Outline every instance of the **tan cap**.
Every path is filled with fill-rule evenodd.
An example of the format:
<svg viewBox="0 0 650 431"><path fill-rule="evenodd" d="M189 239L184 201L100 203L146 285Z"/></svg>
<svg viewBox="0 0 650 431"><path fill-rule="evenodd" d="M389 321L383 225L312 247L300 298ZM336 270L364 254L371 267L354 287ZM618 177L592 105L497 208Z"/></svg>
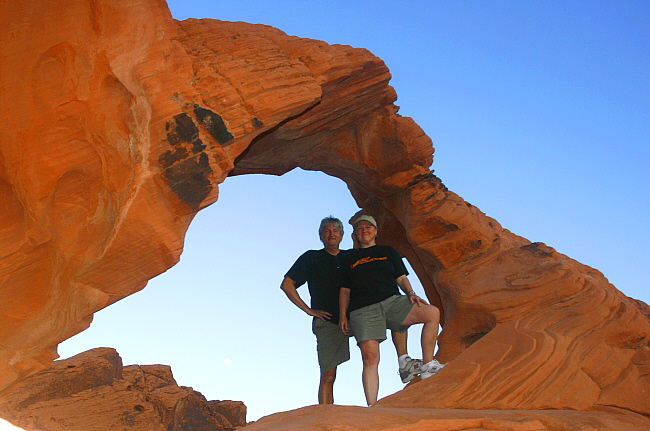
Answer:
<svg viewBox="0 0 650 431"><path fill-rule="evenodd" d="M361 215L354 221L353 226L355 226L361 221L367 221L372 224L375 228L378 228L377 223L373 217L369 215Z"/></svg>

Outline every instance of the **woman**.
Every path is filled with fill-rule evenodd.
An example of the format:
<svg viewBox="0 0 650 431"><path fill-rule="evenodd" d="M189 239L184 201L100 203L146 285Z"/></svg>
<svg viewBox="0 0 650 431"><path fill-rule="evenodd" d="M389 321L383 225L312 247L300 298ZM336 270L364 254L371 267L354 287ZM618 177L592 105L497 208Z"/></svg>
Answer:
<svg viewBox="0 0 650 431"><path fill-rule="evenodd" d="M379 382L378 368L379 360L379 343L386 339L386 328L405 332L410 325L423 323L421 342L423 361L421 368L421 379L428 378L444 366L434 359L433 354L437 338L440 314L438 308L429 304L415 294L407 277L407 271L401 258L393 247L376 245L377 224L373 216L363 215L355 220L353 234L360 248L351 251L341 261L345 287L340 290L340 328L346 334L353 333L361 350L363 365L362 381L366 400L369 406L377 401ZM406 294L400 295L399 288ZM350 317L349 322L347 316L348 310Z"/></svg>

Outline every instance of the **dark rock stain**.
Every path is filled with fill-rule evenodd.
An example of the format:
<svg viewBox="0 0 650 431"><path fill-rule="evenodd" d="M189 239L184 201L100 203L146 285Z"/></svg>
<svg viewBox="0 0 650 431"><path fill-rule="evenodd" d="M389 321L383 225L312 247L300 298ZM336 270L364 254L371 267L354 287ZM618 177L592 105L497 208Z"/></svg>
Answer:
<svg viewBox="0 0 650 431"><path fill-rule="evenodd" d="M193 121L191 117L184 113L180 113L174 117L175 123L174 132L178 137L181 142L191 142L198 138L199 132L198 128Z"/></svg>
<svg viewBox="0 0 650 431"><path fill-rule="evenodd" d="M173 117L173 121L166 124L167 140L171 148L159 155L158 161L163 169L163 176L167 181L170 187L179 198L193 209L198 209L199 205L209 194L213 187L210 180L210 176L213 172L210 166L208 156L204 151L207 148L199 138L199 129L190 116L184 112Z"/></svg>
<svg viewBox="0 0 650 431"><path fill-rule="evenodd" d="M212 189L212 185L209 178L212 171L206 152L177 163L163 171L163 175L172 189L180 199L194 209L197 209L200 204L208 195Z"/></svg>
<svg viewBox="0 0 650 431"><path fill-rule="evenodd" d="M540 242L535 242L521 247L519 247L523 250L530 252L537 257L552 257L553 253L551 248Z"/></svg>
<svg viewBox="0 0 650 431"><path fill-rule="evenodd" d="M168 133L167 135L167 139L170 145L175 146L179 146L181 143L180 139L177 133ZM170 124L168 123L167 123L168 125Z"/></svg>
<svg viewBox="0 0 650 431"><path fill-rule="evenodd" d="M481 247L482 243L482 241L480 240L472 240L474 241L470 241L469 245L471 248L478 249Z"/></svg>
<svg viewBox="0 0 650 431"><path fill-rule="evenodd" d="M192 142L192 152L195 154L199 153L206 149L208 147L207 146L203 144L203 142L199 139L197 139Z"/></svg>
<svg viewBox="0 0 650 431"><path fill-rule="evenodd" d="M163 168L167 168L176 162L185 159L188 155L188 151L184 148L180 147L173 150L168 150L159 156L159 162Z"/></svg>
<svg viewBox="0 0 650 431"><path fill-rule="evenodd" d="M203 108L198 105L194 105L194 112L198 121L200 122L216 141L223 145L224 144L233 139L234 136L229 132L221 116L207 109Z"/></svg>

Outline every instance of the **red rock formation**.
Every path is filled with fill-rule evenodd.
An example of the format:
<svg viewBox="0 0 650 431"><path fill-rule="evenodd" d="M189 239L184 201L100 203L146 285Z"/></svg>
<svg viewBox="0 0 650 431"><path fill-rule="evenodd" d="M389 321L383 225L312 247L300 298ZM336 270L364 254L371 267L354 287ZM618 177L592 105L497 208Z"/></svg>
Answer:
<svg viewBox="0 0 650 431"><path fill-rule="evenodd" d="M54 362L51 368L24 379L0 405L0 415L21 428L45 431L145 429L153 431L198 430L227 430L234 429L246 425L246 407L239 401L208 401L198 392L191 388L178 386L168 366L160 365L134 365L123 367L121 358L114 349L100 348L88 351L68 359Z"/></svg>
<svg viewBox="0 0 650 431"><path fill-rule="evenodd" d="M499 411L495 410L425 409L394 408L378 407L367 408L327 405L317 405L268 416L244 428L247 431L282 431L329 430L359 431L374 430L399 431L556 431L647 430L647 417L619 412L585 412L566 410L542 410L538 411L526 410Z"/></svg>
<svg viewBox="0 0 650 431"><path fill-rule="evenodd" d="M381 221L381 242L394 244L410 261L424 285L429 299L444 312L444 329L440 339L440 357L450 364L438 375L379 402L381 408L401 407L522 410L541 409L630 412L631 423L608 429L638 429L639 415L650 415L650 326L646 306L622 295L600 273L546 247L514 235L449 190L430 171L433 149L430 140L412 120L398 115L389 72L383 62L365 50L292 37L270 27L210 20L174 21L161 0L82 0L57 3L38 1L3 2L0 12L1 89L0 206L9 209L0 215L0 386L4 387L47 366L55 356L56 344L88 326L92 313L144 287L147 280L171 267L180 256L184 234L195 212L217 200L219 183L229 175L252 173L282 174L296 167L321 171L345 180L358 204Z"/></svg>

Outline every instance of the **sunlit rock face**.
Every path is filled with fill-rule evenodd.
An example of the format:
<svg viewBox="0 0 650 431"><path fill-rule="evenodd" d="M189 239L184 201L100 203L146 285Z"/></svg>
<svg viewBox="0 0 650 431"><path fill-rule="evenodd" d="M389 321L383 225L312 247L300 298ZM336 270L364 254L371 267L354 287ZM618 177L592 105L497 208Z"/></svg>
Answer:
<svg viewBox="0 0 650 431"><path fill-rule="evenodd" d="M227 430L246 425L246 406L240 401L209 401L200 393L191 388L178 386L169 367L164 365L137 365L123 366L120 356L113 348L98 348L80 354L68 359L54 362L52 367L22 380L0 403L0 415L26 430L53 431L79 430L92 431L131 429L155 431L206 430L212 431Z"/></svg>
<svg viewBox="0 0 650 431"><path fill-rule="evenodd" d="M448 189L431 173L433 143L411 119L397 115L396 98L385 63L365 50L294 37L267 26L204 20L173 21L165 4L158 0L17 1L0 5L1 98L0 103L0 293L0 386L4 388L45 367L56 357L56 344L89 326L93 313L143 288L149 280L177 263L188 226L196 212L217 200L218 186L227 176L254 173L282 174L296 167L321 171L344 180L359 205L380 221L380 242L393 245L408 258L426 289L430 301L442 308L444 329L440 339L440 359L449 364L438 375L379 402L381 408L400 407L519 410L542 409L600 410L650 415L650 328L647 305L623 296L599 273L545 246L514 235Z"/></svg>
<svg viewBox="0 0 650 431"><path fill-rule="evenodd" d="M245 428L246 431L278 431L327 430L362 431L371 430L412 431L564 431L643 430L647 429L647 417L619 412L588 412L568 410L506 410L425 409L374 407L369 409L347 406L317 405L268 416Z"/></svg>

